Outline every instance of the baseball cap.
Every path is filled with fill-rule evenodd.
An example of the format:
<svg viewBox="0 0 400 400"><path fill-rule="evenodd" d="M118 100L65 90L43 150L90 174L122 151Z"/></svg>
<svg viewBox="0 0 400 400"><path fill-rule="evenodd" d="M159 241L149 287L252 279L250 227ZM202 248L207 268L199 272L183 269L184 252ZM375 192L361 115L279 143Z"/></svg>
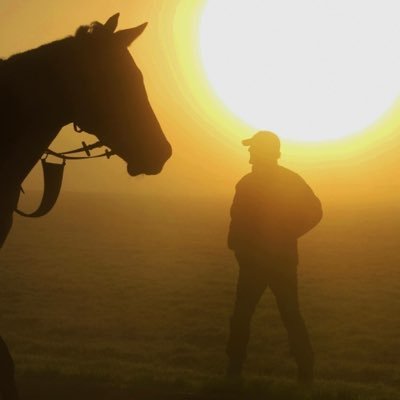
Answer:
<svg viewBox="0 0 400 400"><path fill-rule="evenodd" d="M280 140L278 136L274 133L270 131L259 131L250 138L243 140L242 143L245 146L258 146L266 148L274 149L275 150L280 151Z"/></svg>

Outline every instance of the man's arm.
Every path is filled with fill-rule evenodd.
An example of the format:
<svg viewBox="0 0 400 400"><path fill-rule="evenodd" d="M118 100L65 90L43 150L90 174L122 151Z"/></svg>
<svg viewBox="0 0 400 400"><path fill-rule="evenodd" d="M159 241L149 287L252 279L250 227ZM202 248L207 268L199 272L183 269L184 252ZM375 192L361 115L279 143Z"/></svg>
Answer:
<svg viewBox="0 0 400 400"><path fill-rule="evenodd" d="M323 215L322 206L320 201L314 193L310 187L303 179L299 177L300 179L299 184L300 182L298 197L298 216L295 220L293 226L294 232L297 238L305 234L317 225L321 220Z"/></svg>
<svg viewBox="0 0 400 400"><path fill-rule="evenodd" d="M229 226L228 239L227 243L229 249L234 250L237 245L237 239L239 227L238 220L240 220L241 208L239 203L238 184L235 189L235 193L232 204L230 210L230 217L231 217Z"/></svg>
<svg viewBox="0 0 400 400"><path fill-rule="evenodd" d="M231 207L230 212L231 219L229 228L228 241L228 247L232 250L236 250L239 248L248 246L251 239L251 233L254 228L253 223L254 219L253 215L255 210L253 206L254 200L253 186L249 180L249 174L241 179L236 186L235 193Z"/></svg>

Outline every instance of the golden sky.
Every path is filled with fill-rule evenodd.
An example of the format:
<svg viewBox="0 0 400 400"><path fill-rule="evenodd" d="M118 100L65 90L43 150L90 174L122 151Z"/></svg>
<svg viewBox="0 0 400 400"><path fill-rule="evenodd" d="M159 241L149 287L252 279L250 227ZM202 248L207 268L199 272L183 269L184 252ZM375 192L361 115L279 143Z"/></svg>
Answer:
<svg viewBox="0 0 400 400"><path fill-rule="evenodd" d="M77 27L95 20L102 22L115 13L121 12L119 28L128 28L148 21L149 25L144 33L129 49L143 73L148 94L156 114L174 150L173 156L160 176L132 178L128 176L124 163L117 159L67 163L63 190L114 192L137 192L157 194L199 194L207 196L233 193L234 184L249 168L246 149L239 142L254 133L254 129L243 122L228 109L216 95L205 73L199 51L199 21L206 0L87 0L58 2L50 0L0 0L0 57L6 58L15 53L27 50L74 33ZM282 164L300 173L310 184L323 200L362 203L367 200L400 201L398 170L400 166L400 115L399 104L394 104L385 117L360 134L341 140L319 144L307 143L301 144L282 141ZM79 146L81 139L66 126L52 146L60 150ZM36 168L26 184L28 188L40 188L40 170Z"/></svg>

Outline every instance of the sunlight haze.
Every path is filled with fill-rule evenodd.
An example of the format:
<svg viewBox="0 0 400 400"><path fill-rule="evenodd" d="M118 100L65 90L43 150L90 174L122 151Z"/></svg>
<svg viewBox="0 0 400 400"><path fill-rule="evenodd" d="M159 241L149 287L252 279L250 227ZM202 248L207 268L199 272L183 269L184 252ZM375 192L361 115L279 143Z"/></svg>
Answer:
<svg viewBox="0 0 400 400"><path fill-rule="evenodd" d="M0 400L67 400L400 400L400 0L0 0L0 140L0 283Z"/></svg>
<svg viewBox="0 0 400 400"><path fill-rule="evenodd" d="M397 21L398 2L391 0L380 1L340 0L319 2L312 0L298 2L291 0L250 1L236 0L208 0L201 19L200 36L202 60L209 79L217 94L230 110L255 129L274 129L287 139L298 141L325 141L359 133L382 117L394 104L400 92L400 59L397 54L400 27Z"/></svg>
<svg viewBox="0 0 400 400"><path fill-rule="evenodd" d="M318 20L302 24L299 20L292 20L295 32L273 21L271 16L266 17L267 27L261 28L262 15L254 16L255 8L248 8L241 20L236 13L209 16L212 30L205 32L204 23L205 13L214 9L215 3L202 0L154 0L135 2L125 0L54 3L48 0L5 1L0 4L0 57L6 58L16 53L74 34L78 26L97 20L103 22L117 11L121 13L119 25L121 29L148 22L146 30L129 49L142 72L151 104L173 148L173 155L160 176L132 178L126 173L126 165L118 159L66 163L63 191L120 192L165 195L194 193L205 196L217 194L231 196L237 177L249 170L247 150L241 145L241 140L252 135L257 128L246 119L250 114L273 106L277 96L285 97L284 108L268 112L270 117L257 123L264 129L275 130L282 139L282 154L281 163L306 175L324 198L346 201L363 192L363 201L398 197L399 144L400 108L396 99L399 83L400 57L397 51L398 24L392 20L397 16L390 1L380 2L380 20L372 16L376 2L365 2L357 15L366 15L368 20L354 20L356 1L349 2L352 12L338 30L328 16L319 22L322 38L336 40L330 29L335 29L342 44L346 32L355 40L350 31L353 19L371 41L371 50L361 47L360 60L366 64L362 67L347 60L338 72L334 95L317 101L304 93L304 82L291 81L296 89L295 98L300 98L295 108L294 98L289 103L287 91L277 92L271 97L264 90L250 100L239 88L245 88L249 73L238 74L236 68L243 68L246 64L260 70L258 64L247 56L260 53L260 43L254 48L247 38L252 32L267 33L272 26L280 32L281 42L270 35L265 39L269 49L261 61L265 63L270 53L277 63L282 56L286 62L293 60L288 49L293 49L290 37L305 38L318 24ZM67 125L51 146L56 150L66 150L78 147L83 139L90 144L96 139L85 134L77 134ZM236 62L224 67L219 57L204 59L205 37L217 45L222 39L226 41L223 50L233 52L237 46ZM27 189L42 190L41 170L36 167L23 186ZM298 123L300 116L307 123L309 107L319 107L312 115L313 131ZM232 92L235 96L228 100L246 107L235 112L228 105L226 96ZM305 8L296 5L296 14L304 18L310 3L305 1ZM237 73L235 86L227 87L232 72ZM235 2L230 6L231 12L240 10L243 3ZM302 132L309 135L302 144L295 136ZM283 81L294 68L290 63L282 76ZM274 10L283 18L286 14L280 5ZM374 30L365 31L367 21L375 24ZM320 140L336 136L343 139L324 142ZM215 32L219 18L225 28ZM217 68L212 74L212 66L227 69L222 75ZM249 28L250 17L256 18L257 24ZM230 40L227 35L234 25L236 30ZM333 45L322 50L327 58ZM296 63L307 73L307 63ZM280 63L274 65L274 75L278 74ZM275 90L282 79L273 80ZM244 48L247 57L239 57ZM313 93L322 94L318 86ZM270 74L263 73L267 83ZM227 92L218 92L218 85ZM336 2L336 12L342 2ZM317 77L320 83L323 77L320 73ZM345 55L351 57L347 46ZM257 2L272 5L276 2ZM257 75L250 72L251 77L256 79Z"/></svg>

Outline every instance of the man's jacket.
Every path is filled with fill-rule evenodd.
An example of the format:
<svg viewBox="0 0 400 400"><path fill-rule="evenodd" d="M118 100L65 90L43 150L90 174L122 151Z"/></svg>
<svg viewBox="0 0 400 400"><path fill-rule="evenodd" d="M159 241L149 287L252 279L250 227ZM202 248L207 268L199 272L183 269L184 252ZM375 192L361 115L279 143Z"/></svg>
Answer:
<svg viewBox="0 0 400 400"><path fill-rule="evenodd" d="M281 166L276 166L267 169L247 174L236 184L236 191L231 210L231 220L228 238L228 247L235 251L256 251L264 253L272 261L286 263L298 263L297 246L297 239L318 224L322 217L322 210L320 202L311 189L299 175Z"/></svg>

